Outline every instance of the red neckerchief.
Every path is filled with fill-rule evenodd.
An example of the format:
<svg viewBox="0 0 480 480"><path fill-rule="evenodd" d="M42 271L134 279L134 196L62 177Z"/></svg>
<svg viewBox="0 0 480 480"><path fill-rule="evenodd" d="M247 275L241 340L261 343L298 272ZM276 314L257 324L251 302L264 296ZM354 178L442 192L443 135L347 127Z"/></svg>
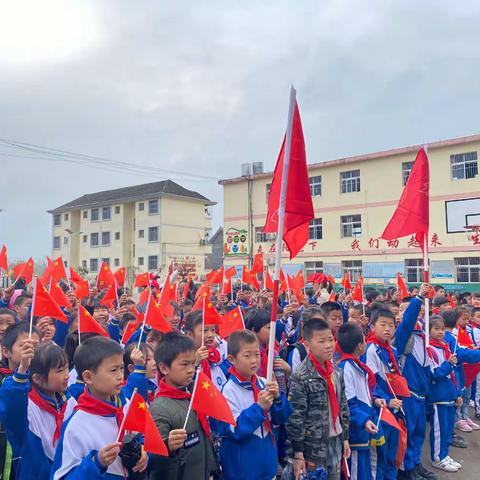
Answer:
<svg viewBox="0 0 480 480"><path fill-rule="evenodd" d="M98 399L94 397L89 393L87 388L85 388L84 392L79 396L75 410L80 410L94 415L105 416L103 417L111 416L115 416L117 424L120 428L124 415L122 407L117 407L106 402Z"/></svg>
<svg viewBox="0 0 480 480"><path fill-rule="evenodd" d="M155 398L160 397L164 397L178 400L183 399L191 400L192 395L190 392L176 388L166 383L165 379L162 379L158 387L158 391L155 396ZM197 417L206 436L210 439L211 435L210 428L207 416L196 411Z"/></svg>
<svg viewBox="0 0 480 480"><path fill-rule="evenodd" d="M430 347L436 347L443 350L444 357L447 362L451 355L451 352L448 343L444 341L440 340L430 339L430 346L428 349L428 353L433 360L433 354L437 353ZM456 387L457 386L457 382L454 371L452 366L451 377L452 381ZM436 361L438 363L439 360L437 355Z"/></svg>
<svg viewBox="0 0 480 480"><path fill-rule="evenodd" d="M384 349L388 351L389 359L392 364L396 374L401 375L399 367L392 348L390 344L380 341L375 335L373 331L368 335L367 339L367 343L371 343L375 344Z"/></svg>
<svg viewBox="0 0 480 480"><path fill-rule="evenodd" d="M7 376L9 376L13 375L13 371L11 369L7 368L0 368L0 374Z"/></svg>
<svg viewBox="0 0 480 480"><path fill-rule="evenodd" d="M212 380L211 375L211 364L219 364L221 360L221 357L219 351L214 347L210 347L208 350L208 358L202 361L201 364L201 368L202 372L206 374L210 380Z"/></svg>
<svg viewBox="0 0 480 480"><path fill-rule="evenodd" d="M371 394L375 390L376 386L376 380L375 375L371 369L364 363L358 358L350 354L342 354L341 358L340 358L339 362L346 360L350 360L354 362L358 367L364 371L367 376L368 382L370 388Z"/></svg>
<svg viewBox="0 0 480 480"><path fill-rule="evenodd" d="M343 352L340 347L338 341L335 341L335 353L339 354L341 357L343 354Z"/></svg>
<svg viewBox="0 0 480 480"><path fill-rule="evenodd" d="M260 348L260 366L258 370L259 377L260 376L265 378L267 375L268 355L268 344L265 345ZM275 357L277 354L278 356L279 350L279 346L277 341L275 341L274 348Z"/></svg>
<svg viewBox="0 0 480 480"><path fill-rule="evenodd" d="M53 446L55 446L60 436L61 428L63 423L65 411L68 403L66 399L65 400L60 408L60 409L55 408L54 406L41 396L35 387L30 390L29 395L29 399L42 410L50 414L55 418L56 426L53 438Z"/></svg>
<svg viewBox="0 0 480 480"><path fill-rule="evenodd" d="M333 379L333 366L331 361L325 361L325 369L314 357L310 351L308 357L312 363L314 367L320 376L326 381L330 407L334 429L337 432L337 421L339 418L339 405L334 384Z"/></svg>
<svg viewBox="0 0 480 480"><path fill-rule="evenodd" d="M260 390L258 386L258 379L257 375L253 375L249 378L241 376L233 366L228 369L229 373L238 380L239 384L250 384L253 392L254 402L257 403ZM272 432L271 422L270 421L268 411L265 411L266 420L264 421L265 427L268 432Z"/></svg>

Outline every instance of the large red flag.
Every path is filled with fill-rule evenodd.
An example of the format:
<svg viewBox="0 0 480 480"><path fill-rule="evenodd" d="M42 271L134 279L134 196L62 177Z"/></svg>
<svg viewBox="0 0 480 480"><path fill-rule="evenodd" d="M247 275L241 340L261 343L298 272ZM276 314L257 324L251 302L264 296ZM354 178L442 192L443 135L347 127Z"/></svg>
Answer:
<svg viewBox="0 0 480 480"><path fill-rule="evenodd" d="M88 311L79 303L78 308L78 331L81 333L97 333L105 337L109 337L109 335L100 325Z"/></svg>
<svg viewBox="0 0 480 480"><path fill-rule="evenodd" d="M226 338L232 333L236 331L245 329L245 325L243 319L243 317L240 306L236 306L235 308L226 312L223 316L223 320L219 325L219 330L218 330L220 338Z"/></svg>
<svg viewBox="0 0 480 480"><path fill-rule="evenodd" d="M406 184L396 209L390 221L381 236L382 239L389 240L394 240L398 238L414 234L423 251L424 246L424 242L427 238L429 226L429 167L428 158L424 148L421 148L418 153Z"/></svg>
<svg viewBox="0 0 480 480"><path fill-rule="evenodd" d="M61 309L38 278L36 280L34 297L32 303L32 316L48 316L59 320L63 322L68 323L68 318Z"/></svg>
<svg viewBox="0 0 480 480"><path fill-rule="evenodd" d="M123 429L144 434L144 448L146 452L164 456L169 456L168 450L157 428L146 403L142 396L137 392L135 391L129 403L128 410L123 423Z"/></svg>
<svg viewBox="0 0 480 480"><path fill-rule="evenodd" d="M234 425L236 425L236 422L229 405L227 401L206 374L200 371L198 374L199 375L195 385L192 402L192 409L198 412L221 421Z"/></svg>
<svg viewBox="0 0 480 480"><path fill-rule="evenodd" d="M409 293L406 286L404 279L402 277L400 272L398 272L397 275L397 287L400 293L401 297L401 299L409 297Z"/></svg>
<svg viewBox="0 0 480 480"><path fill-rule="evenodd" d="M172 330L172 328L167 319L164 312L162 308L153 298L149 298L148 307L145 314L145 323L149 325L154 329L164 333L168 332Z"/></svg>
<svg viewBox="0 0 480 480"><path fill-rule="evenodd" d="M0 269L2 269L6 272L8 271L8 267L7 250L5 245L3 245L1 250L0 251Z"/></svg>
<svg viewBox="0 0 480 480"><path fill-rule="evenodd" d="M295 102L292 126L289 167L287 171L288 179L286 197L283 240L288 247L291 260L295 257L307 242L309 237L309 222L315 217L309 183L304 139L298 106ZM284 138L274 172L268 199L268 211L264 231L268 233L277 233L278 227L282 178L284 167L286 138Z"/></svg>

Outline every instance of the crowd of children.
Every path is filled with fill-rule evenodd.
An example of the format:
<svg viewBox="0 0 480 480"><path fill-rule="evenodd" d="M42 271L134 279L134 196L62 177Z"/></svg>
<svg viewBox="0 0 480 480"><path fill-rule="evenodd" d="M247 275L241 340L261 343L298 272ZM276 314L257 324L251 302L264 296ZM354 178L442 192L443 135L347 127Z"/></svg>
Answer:
<svg viewBox="0 0 480 480"><path fill-rule="evenodd" d="M305 288L303 296L286 291L273 306L271 291L236 285L226 294L220 289L200 289L179 271L168 278L186 295L171 300L172 314L167 317L172 330L164 334L139 321L150 301L155 302L161 294L157 281L149 282L147 297L137 302L127 288L120 288L110 308L100 303L105 292L92 287L89 296L78 301L68 282L62 284L71 307L64 309L68 323L45 317L31 317L31 287L0 289L1 386L0 391L0 473L2 479L79 479L225 480L318 479L386 480L401 479L434 479L438 476L420 462L429 422L430 466L450 473L462 469L452 448L468 448L467 433L480 428L471 418L470 404L476 418L480 418L480 292L447 298L443 287L423 284L403 299L396 290L365 290L365 303L354 302L347 291L334 293L328 281ZM136 392L142 396L167 447L168 456L146 454L142 435L122 432L126 404ZM234 426L191 409L192 387L202 371L226 398L236 422ZM221 336L217 325L205 322L205 301L223 315L238 307L245 325ZM78 327L79 302L107 333L82 333ZM276 338L272 379L267 381L268 347L271 327ZM432 299L427 325L425 308L426 298ZM199 293L207 291L208 295L199 309ZM277 321L272 326L271 309L275 309Z"/></svg>

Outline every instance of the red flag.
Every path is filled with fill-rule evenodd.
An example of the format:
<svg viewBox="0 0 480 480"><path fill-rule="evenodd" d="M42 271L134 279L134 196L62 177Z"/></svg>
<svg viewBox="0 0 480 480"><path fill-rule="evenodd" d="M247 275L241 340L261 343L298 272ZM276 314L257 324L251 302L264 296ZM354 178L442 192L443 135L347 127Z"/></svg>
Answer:
<svg viewBox="0 0 480 480"><path fill-rule="evenodd" d="M114 283L114 276L110 269L109 264L103 261L102 262L99 272L97 276L97 288L101 290L106 289Z"/></svg>
<svg viewBox="0 0 480 480"><path fill-rule="evenodd" d="M47 266L42 274L39 278L41 280L42 284L46 285L50 283L50 279L52 278L53 263L49 256L46 257L47 261Z"/></svg>
<svg viewBox="0 0 480 480"><path fill-rule="evenodd" d="M88 311L79 303L78 308L78 331L81 333L97 333L108 338L110 336L108 334L100 325Z"/></svg>
<svg viewBox="0 0 480 480"><path fill-rule="evenodd" d="M90 295L90 286L88 280L81 280L76 281L76 286L74 293L77 299L80 300Z"/></svg>
<svg viewBox="0 0 480 480"><path fill-rule="evenodd" d="M457 337L457 342L458 346L466 348L474 348L475 346L471 337L470 336L464 328L458 328Z"/></svg>
<svg viewBox="0 0 480 480"><path fill-rule="evenodd" d="M215 284L220 284L223 282L224 274L224 269L223 265L220 269L216 270L214 270L206 274L207 283L210 285Z"/></svg>
<svg viewBox="0 0 480 480"><path fill-rule="evenodd" d="M402 375L390 373L386 373L386 377L389 385L395 396L400 397L410 397L411 395L406 379Z"/></svg>
<svg viewBox="0 0 480 480"><path fill-rule="evenodd" d="M114 282L109 288L101 300L100 303L109 307L113 305L118 299L116 280L114 280Z"/></svg>
<svg viewBox="0 0 480 480"><path fill-rule="evenodd" d="M263 273L264 259L264 257L263 253L259 253L254 256L253 262L252 269L251 271L255 273Z"/></svg>
<svg viewBox="0 0 480 480"><path fill-rule="evenodd" d="M125 285L126 275L126 267L121 267L115 271L114 275L118 287L122 287Z"/></svg>
<svg viewBox="0 0 480 480"><path fill-rule="evenodd" d="M164 314L169 318L173 318L174 314L174 308L172 304L171 305L171 300L175 300L171 296L170 273L168 273L160 295L159 304L162 308Z"/></svg>
<svg viewBox="0 0 480 480"><path fill-rule="evenodd" d="M226 295L230 295L232 292L232 280L230 279L228 279L226 283L223 284L221 290L221 294Z"/></svg>
<svg viewBox="0 0 480 480"><path fill-rule="evenodd" d="M295 103L292 125L290 152L290 161L288 171L288 179L286 197L283 240L288 247L291 260L295 257L307 242L309 237L309 223L314 217L314 213L308 175L304 139L298 105ZM283 142L277 161L268 198L268 211L264 231L268 233L277 233L278 227L282 178L284 167L286 137Z"/></svg>
<svg viewBox="0 0 480 480"><path fill-rule="evenodd" d="M226 270L225 271L225 278L230 279L234 276L238 275L237 274L237 270L235 266L232 266Z"/></svg>
<svg viewBox="0 0 480 480"><path fill-rule="evenodd" d="M27 262L16 265L13 269L15 280L19 278L24 278L25 282L27 285L31 282L33 278L34 266L34 260L30 257Z"/></svg>
<svg viewBox="0 0 480 480"><path fill-rule="evenodd" d="M132 321L127 324L124 330L121 343L124 345L126 345L132 336L137 330L143 322L144 314L142 313L143 314L139 314L136 321Z"/></svg>
<svg viewBox="0 0 480 480"><path fill-rule="evenodd" d="M456 308L457 305L456 305L455 301L451 295L450 292L447 292L447 298L452 309L455 308Z"/></svg>
<svg viewBox="0 0 480 480"><path fill-rule="evenodd" d="M394 240L398 238L414 234L423 251L424 245L424 238L427 239L429 227L429 164L427 154L422 147L418 153L406 184L403 191L396 209L390 221L381 236L382 239L389 240Z"/></svg>
<svg viewBox="0 0 480 480"><path fill-rule="evenodd" d="M139 299L138 304L141 305L147 302L150 295L150 289L147 287L148 288L144 288L139 297Z"/></svg>
<svg viewBox="0 0 480 480"><path fill-rule="evenodd" d="M80 283L84 281L86 281L73 269L71 268L73 267L69 267L70 279L72 282L76 283Z"/></svg>
<svg viewBox="0 0 480 480"><path fill-rule="evenodd" d="M335 302L336 300L336 295L334 290L332 290L329 297L328 301L331 302Z"/></svg>
<svg viewBox="0 0 480 480"><path fill-rule="evenodd" d="M38 278L36 279L35 292L34 297L32 303L32 312L33 316L48 316L59 320L63 322L68 323L68 318L60 308L44 286Z"/></svg>
<svg viewBox="0 0 480 480"><path fill-rule="evenodd" d="M331 283L331 285L335 285L336 282L335 281L334 277L330 274L328 274L327 277L327 281Z"/></svg>
<svg viewBox="0 0 480 480"><path fill-rule="evenodd" d="M167 319L164 312L162 307L152 298L151 298L148 304L148 307L145 314L145 323L149 325L154 329L164 333L168 332L172 330L172 328Z"/></svg>
<svg viewBox="0 0 480 480"><path fill-rule="evenodd" d="M361 275L359 279L356 283L351 295L353 300L358 302L363 303L364 300L363 295L363 278Z"/></svg>
<svg viewBox="0 0 480 480"><path fill-rule="evenodd" d="M399 271L397 274L397 287L400 292L401 298L401 299L406 298L410 296L403 278L402 277Z"/></svg>
<svg viewBox="0 0 480 480"><path fill-rule="evenodd" d="M222 323L222 318L221 316L215 307L212 302L205 298L203 301L204 302L203 315L203 322L205 326L210 325L218 325Z"/></svg>
<svg viewBox="0 0 480 480"><path fill-rule="evenodd" d="M266 270L265 275L265 288L271 291L273 291L274 287L274 283L268 270Z"/></svg>
<svg viewBox="0 0 480 480"><path fill-rule="evenodd" d="M240 306L236 306L235 308L226 312L223 316L222 322L219 324L219 328L218 333L221 338L226 338L232 333L239 330L244 330L245 326Z"/></svg>
<svg viewBox="0 0 480 480"><path fill-rule="evenodd" d="M67 274L65 268L64 262L61 256L60 256L52 262L52 276L53 280L58 281L67 278Z"/></svg>
<svg viewBox="0 0 480 480"><path fill-rule="evenodd" d="M382 407L380 412L380 416L381 420L382 421L388 424L398 430L401 431L401 427L395 417L387 407Z"/></svg>
<svg viewBox="0 0 480 480"><path fill-rule="evenodd" d="M52 282L51 288L49 293L57 304L62 307L71 308L72 306L66 295L63 290L58 283L54 282Z"/></svg>
<svg viewBox="0 0 480 480"><path fill-rule="evenodd" d="M299 270L295 276L291 277L290 286L295 290L301 290L305 288L305 281L304 277L303 272L302 270Z"/></svg>
<svg viewBox="0 0 480 480"><path fill-rule="evenodd" d="M350 280L350 273L351 272L347 271L344 276L344 277L341 282L341 284L347 291L347 289L351 291L352 287Z"/></svg>
<svg viewBox="0 0 480 480"><path fill-rule="evenodd" d="M198 374L198 379L195 385L192 401L192 407L195 411L224 422L228 423L232 425L236 425L236 422L229 405L227 401L206 374L200 371Z"/></svg>
<svg viewBox="0 0 480 480"><path fill-rule="evenodd" d="M149 283L149 277L148 273L143 273L136 276L134 284L134 287L143 287L148 285Z"/></svg>
<svg viewBox="0 0 480 480"><path fill-rule="evenodd" d="M144 448L146 452L164 456L169 456L168 450L157 428L146 403L142 396L137 392L135 391L130 401L123 425L124 430L132 431L144 434Z"/></svg>
<svg viewBox="0 0 480 480"><path fill-rule="evenodd" d="M0 269L2 269L6 272L8 272L8 267L7 250L5 245L3 245L1 250L0 251Z"/></svg>
<svg viewBox="0 0 480 480"><path fill-rule="evenodd" d="M478 373L480 373L480 363L471 364L467 363L463 363L464 375L464 379L465 387L469 387L475 380Z"/></svg>
<svg viewBox="0 0 480 480"><path fill-rule="evenodd" d="M260 285L258 281L256 273L252 271L248 271L250 272L247 272L249 279L249 284L256 290L260 290Z"/></svg>
<svg viewBox="0 0 480 480"><path fill-rule="evenodd" d="M197 299L201 297L207 296L209 298L211 297L212 293L209 285L205 283L198 288L198 289L195 295L196 300Z"/></svg>
<svg viewBox="0 0 480 480"><path fill-rule="evenodd" d="M188 294L190 290L190 286L192 281L191 277L189 276L184 286L182 297L184 301L187 299Z"/></svg>

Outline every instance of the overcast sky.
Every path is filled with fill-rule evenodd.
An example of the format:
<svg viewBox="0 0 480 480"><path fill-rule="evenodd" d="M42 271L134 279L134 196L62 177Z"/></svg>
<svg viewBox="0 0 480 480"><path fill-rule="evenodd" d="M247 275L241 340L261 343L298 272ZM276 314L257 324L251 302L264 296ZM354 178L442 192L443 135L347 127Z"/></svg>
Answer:
<svg viewBox="0 0 480 480"><path fill-rule="evenodd" d="M296 85L310 163L389 148L478 133L480 62L480 1L380 1L331 0L183 1L59 0L0 0L0 138L30 143L164 169L225 178L239 175L241 162L264 161L266 169L273 169L285 127L290 83ZM43 256L51 252L51 218L45 211L87 193L170 177L216 201L215 227L222 223L222 190L213 179L183 179L182 175L145 171L143 176L39 159L38 155L0 145L0 243L6 243L11 257Z"/></svg>

